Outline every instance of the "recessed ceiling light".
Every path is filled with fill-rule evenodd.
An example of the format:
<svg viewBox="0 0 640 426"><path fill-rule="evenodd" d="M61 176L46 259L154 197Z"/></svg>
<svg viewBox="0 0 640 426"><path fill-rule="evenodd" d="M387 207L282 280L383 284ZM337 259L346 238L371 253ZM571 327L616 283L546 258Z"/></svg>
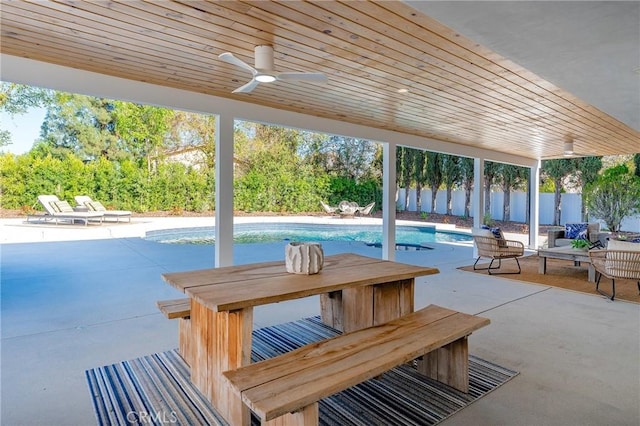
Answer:
<svg viewBox="0 0 640 426"><path fill-rule="evenodd" d="M409 91L409 89L405 88L399 88L401 89L397 89L397 93L408 93Z"/></svg>

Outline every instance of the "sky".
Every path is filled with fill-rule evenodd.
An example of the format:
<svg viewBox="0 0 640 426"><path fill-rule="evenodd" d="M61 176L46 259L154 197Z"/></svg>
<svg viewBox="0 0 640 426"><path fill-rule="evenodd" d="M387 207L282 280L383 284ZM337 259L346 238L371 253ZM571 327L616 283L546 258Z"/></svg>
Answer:
<svg viewBox="0 0 640 426"><path fill-rule="evenodd" d="M32 108L26 114L16 115L13 118L4 112L0 113L0 129L9 131L12 135L12 144L1 148L0 150L4 152L10 152L18 155L23 154L29 151L40 134L40 128L44 120L46 112L46 108Z"/></svg>

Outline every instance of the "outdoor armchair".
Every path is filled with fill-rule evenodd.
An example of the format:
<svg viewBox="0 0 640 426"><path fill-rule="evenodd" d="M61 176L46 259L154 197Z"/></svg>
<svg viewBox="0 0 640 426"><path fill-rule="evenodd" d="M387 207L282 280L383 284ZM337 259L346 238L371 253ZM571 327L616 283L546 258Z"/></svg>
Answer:
<svg viewBox="0 0 640 426"><path fill-rule="evenodd" d="M491 230L487 229L480 229L474 228L472 231L473 240L478 252L478 257L473 266L473 270L487 270L489 274L521 274L521 269L518 258L524 255L524 244L519 241L509 240L503 238L497 238ZM504 259L515 259L518 268L517 272L491 272L501 268L501 261ZM477 264L482 257L491 260L487 268L478 268ZM497 259L498 265L492 266Z"/></svg>
<svg viewBox="0 0 640 426"><path fill-rule="evenodd" d="M640 295L640 243L629 243L610 240L607 249L595 249L589 251L590 260L596 272L596 291L612 300L615 298L615 279L629 279L637 281L638 290ZM603 276L611 280L612 284L612 293L608 294L599 288L600 281Z"/></svg>

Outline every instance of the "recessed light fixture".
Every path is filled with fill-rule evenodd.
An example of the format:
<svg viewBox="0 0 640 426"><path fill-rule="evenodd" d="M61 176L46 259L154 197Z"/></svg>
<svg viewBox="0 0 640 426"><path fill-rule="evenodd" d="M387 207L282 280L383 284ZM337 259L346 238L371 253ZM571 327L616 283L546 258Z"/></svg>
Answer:
<svg viewBox="0 0 640 426"><path fill-rule="evenodd" d="M409 91L409 89L405 88L399 88L398 90L397 88L397 93L402 93L402 94L410 92Z"/></svg>

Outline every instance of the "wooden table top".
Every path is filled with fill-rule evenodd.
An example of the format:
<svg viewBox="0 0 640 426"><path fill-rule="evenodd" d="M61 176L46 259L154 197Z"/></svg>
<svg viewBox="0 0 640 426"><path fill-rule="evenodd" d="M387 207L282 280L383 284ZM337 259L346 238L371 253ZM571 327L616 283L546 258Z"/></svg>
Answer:
<svg viewBox="0 0 640 426"><path fill-rule="evenodd" d="M278 261L165 274L161 275L165 281L214 311L225 311L272 303L326 293L352 287L377 284L413 278L420 276L435 274L440 271L436 268L410 265L348 253L325 257L323 269L316 275L299 275L286 272L284 260Z"/></svg>

